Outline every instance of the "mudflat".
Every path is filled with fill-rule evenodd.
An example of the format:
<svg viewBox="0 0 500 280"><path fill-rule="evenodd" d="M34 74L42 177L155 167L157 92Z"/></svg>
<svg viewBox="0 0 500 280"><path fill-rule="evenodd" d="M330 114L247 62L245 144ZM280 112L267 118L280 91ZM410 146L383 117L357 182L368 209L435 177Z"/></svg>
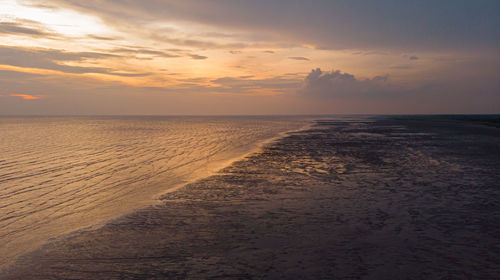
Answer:
<svg viewBox="0 0 500 280"><path fill-rule="evenodd" d="M0 278L11 279L273 279L495 279L500 277L500 132L497 128L463 122L455 123L421 119L366 118L354 119L320 120L310 130L292 133L255 154L233 164L214 175L163 196L159 203L117 219L97 230L79 232L22 257Z"/></svg>

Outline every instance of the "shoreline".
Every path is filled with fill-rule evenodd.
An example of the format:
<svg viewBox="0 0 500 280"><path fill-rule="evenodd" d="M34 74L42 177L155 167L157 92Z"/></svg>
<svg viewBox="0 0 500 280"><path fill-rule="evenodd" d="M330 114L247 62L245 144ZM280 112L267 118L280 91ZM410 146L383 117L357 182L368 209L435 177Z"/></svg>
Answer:
<svg viewBox="0 0 500 280"><path fill-rule="evenodd" d="M252 148L240 155L238 155L225 159L216 160L210 163L214 167L205 166L206 172L187 180L178 178L172 181L180 181L155 194L148 200L148 204L137 208L132 209L128 212L116 217L102 221L92 225L65 233L58 236L49 238L39 246L31 250L16 256L15 258L1 265L0 266L0 274L8 272L12 265L14 265L19 259L26 255L34 254L38 251L51 246L55 243L62 242L84 232L95 231L100 229L108 224L148 207L154 206L162 203L162 197L169 193L174 192L188 185L216 174L221 170L229 166L235 162L242 160L251 155L259 153L266 146L284 137L289 133L297 132L309 129L314 124L314 120L308 118L303 120L304 124L301 128L287 130L280 132L275 136L261 140Z"/></svg>
<svg viewBox="0 0 500 280"><path fill-rule="evenodd" d="M175 185L157 194L153 198L155 202L151 204L154 205L157 203L161 203L162 197L169 193L179 190L186 186L186 185L194 183L205 178L207 178L216 174L220 171L238 161L243 160L247 157L256 154L260 153L266 146L271 144L285 137L290 133L305 131L313 127L315 123L315 119L305 119L306 124L299 128L280 132L275 136L261 141L248 151L241 155L235 156L228 159L217 160L212 163L217 165L217 167L212 168L204 174Z"/></svg>
<svg viewBox="0 0 500 280"><path fill-rule="evenodd" d="M392 119L374 120L344 120L324 121L308 130L290 134L262 150L230 165L216 174L187 185L183 188L165 195L159 203L126 215L94 231L83 232L19 259L5 279L201 279L214 278L237 279L281 279L285 278L306 279L389 279L440 279L444 277L480 279L491 279L500 274L495 265L500 256L493 248L500 240L495 234L499 190L496 185L500 178L495 169L500 151L496 143L500 136L498 131L459 125L429 126L429 122L404 122Z"/></svg>

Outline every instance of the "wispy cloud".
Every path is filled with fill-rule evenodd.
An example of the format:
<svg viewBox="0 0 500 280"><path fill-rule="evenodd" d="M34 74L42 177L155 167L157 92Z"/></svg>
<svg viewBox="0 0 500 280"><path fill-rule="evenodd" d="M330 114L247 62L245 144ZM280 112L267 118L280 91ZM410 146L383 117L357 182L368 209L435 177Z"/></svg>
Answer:
<svg viewBox="0 0 500 280"><path fill-rule="evenodd" d="M202 49L224 49L228 50L235 49L240 49L245 48L250 46L250 44L243 42L224 42L216 41L198 37L194 34L188 37L176 37L171 35L159 34L155 32L149 36L153 39L160 42L167 43L181 47L188 47Z"/></svg>
<svg viewBox="0 0 500 280"><path fill-rule="evenodd" d="M92 39L104 41L112 41L117 40L120 38L113 37L109 37L96 35L92 34L88 34L87 37Z"/></svg>
<svg viewBox="0 0 500 280"><path fill-rule="evenodd" d="M44 3L33 2L25 0L21 0L20 3L24 6L37 8L42 9L52 10L52 11L60 9L57 6Z"/></svg>
<svg viewBox="0 0 500 280"><path fill-rule="evenodd" d="M43 97L41 96L32 95L26 94L10 94L10 96L17 97L19 97L25 100L31 100L40 99Z"/></svg>
<svg viewBox="0 0 500 280"><path fill-rule="evenodd" d="M189 56L193 59L200 60L206 59L209 57L195 54L190 54Z"/></svg>
<svg viewBox="0 0 500 280"><path fill-rule="evenodd" d="M67 62L82 62L88 60L97 60L105 58L115 58L120 56L115 54L96 52L68 52L60 50L50 49L28 48L4 46L0 46L0 64L15 66L19 67L34 68L52 70L68 73L77 74L94 73L121 76L144 76L149 74L147 73L126 73L118 69L114 69L107 67L96 67L69 65L63 63Z"/></svg>
<svg viewBox="0 0 500 280"><path fill-rule="evenodd" d="M173 58L180 57L180 55L168 52L150 49L144 48L116 48L111 50L108 52L115 54L126 54L145 55L158 57L167 58Z"/></svg>
<svg viewBox="0 0 500 280"><path fill-rule="evenodd" d="M19 35L35 37L51 37L58 36L57 34L43 27L40 23L32 21L23 20L19 20L15 22L0 22L0 34Z"/></svg>
<svg viewBox="0 0 500 280"><path fill-rule="evenodd" d="M288 57L289 59L296 60L308 61L311 59L304 57L299 57L295 56L297 57Z"/></svg>
<svg viewBox="0 0 500 280"><path fill-rule="evenodd" d="M276 93L284 93L288 92L293 89L298 89L302 83L300 79L291 78L275 77L263 79L258 79L251 75L246 76L234 77L223 77L210 81L214 84L218 86L217 91L224 91L234 93L257 93L261 92Z"/></svg>

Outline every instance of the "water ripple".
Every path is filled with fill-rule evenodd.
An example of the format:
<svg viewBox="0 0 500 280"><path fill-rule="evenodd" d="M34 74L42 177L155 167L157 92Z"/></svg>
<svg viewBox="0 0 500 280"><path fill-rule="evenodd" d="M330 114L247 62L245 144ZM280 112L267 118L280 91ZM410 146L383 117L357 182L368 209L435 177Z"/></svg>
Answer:
<svg viewBox="0 0 500 280"><path fill-rule="evenodd" d="M98 118L0 118L0 268L21 254L36 248L47 240L78 229L93 226L131 211L139 207L152 203L155 196L171 187L205 175L225 161L250 151L260 142L287 130L296 129L303 125L305 121L295 118L203 118L187 117Z"/></svg>

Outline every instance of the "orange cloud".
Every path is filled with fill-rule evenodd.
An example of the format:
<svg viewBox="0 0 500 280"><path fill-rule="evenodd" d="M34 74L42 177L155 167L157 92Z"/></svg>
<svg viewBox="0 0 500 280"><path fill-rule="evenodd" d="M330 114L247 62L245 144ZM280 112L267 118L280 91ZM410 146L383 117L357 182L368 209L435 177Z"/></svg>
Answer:
<svg viewBox="0 0 500 280"><path fill-rule="evenodd" d="M17 72L26 73L45 75L54 75L72 77L90 77L90 78L102 81L110 81L119 82L131 86L139 87L146 86L165 86L164 84L150 81L149 77L138 77L116 76L111 75L104 73L84 73L82 74L68 73L56 70L45 69L26 67L22 67L3 64L0 64L0 70L13 71ZM126 75L126 73L121 73L122 75Z"/></svg>
<svg viewBox="0 0 500 280"><path fill-rule="evenodd" d="M25 94L10 94L10 96L19 97L20 97L25 100L30 100L43 98L41 96L37 96Z"/></svg>

